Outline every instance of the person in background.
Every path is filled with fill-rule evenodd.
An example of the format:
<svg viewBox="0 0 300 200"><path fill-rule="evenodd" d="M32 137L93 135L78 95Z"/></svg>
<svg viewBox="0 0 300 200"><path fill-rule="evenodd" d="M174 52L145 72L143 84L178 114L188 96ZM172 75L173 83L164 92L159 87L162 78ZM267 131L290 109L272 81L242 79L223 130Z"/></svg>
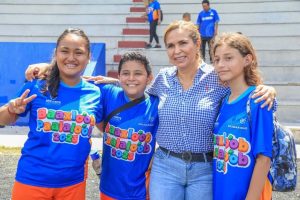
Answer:
<svg viewBox="0 0 300 200"><path fill-rule="evenodd" d="M182 19L182 20L187 21L191 21L191 14L187 12L185 12L184 14L183 12Z"/></svg>
<svg viewBox="0 0 300 200"><path fill-rule="evenodd" d="M201 45L202 59L205 60L206 46L206 44L208 44L210 60L211 64L212 62L211 47L213 40L213 39L218 33L218 24L220 20L219 16L216 10L210 8L210 2L207 0L203 0L202 3L203 10L198 14L197 22L195 23L198 25L200 36L201 34Z"/></svg>
<svg viewBox="0 0 300 200"><path fill-rule="evenodd" d="M19 96L0 108L0 124L9 124L15 122L19 116L25 116L30 112L28 137L22 149L22 154L18 163L14 185L12 191L12 199L17 200L38 200L42 199L65 200L85 200L87 161L91 147L90 138L93 128L96 126L100 127L99 123L102 121L102 106L100 89L96 86L82 79L81 76L89 61L90 57L90 43L88 38L82 30L70 28L64 31L58 38L53 60L48 68L49 72L46 80L35 80L31 82L26 82L20 92Z"/></svg>
<svg viewBox="0 0 300 200"><path fill-rule="evenodd" d="M159 97L160 101L159 106L159 124L156 136L157 142L159 146L154 155L150 179L150 199L196 200L203 199L209 200L213 198L213 176L212 172L213 148L213 129L221 101L229 92L229 88L222 86L219 82L218 76L214 68L203 61L199 50L201 43L200 35L197 27L193 23L180 20L171 23L166 29L164 35L164 41L168 56L171 63L174 67L165 68L161 70L149 88L148 92ZM257 96L262 95L257 101L266 100L262 106L268 105L272 108L275 93L273 88L265 86L259 86L256 88Z"/></svg>
<svg viewBox="0 0 300 200"><path fill-rule="evenodd" d="M213 196L215 200L250 200L254 199L269 200L272 198L272 191L271 178L269 173L272 154L273 113L264 108L260 108L261 103L256 104L252 98L250 102L251 113L250 120L246 109L249 99L256 88L262 81L258 69L257 57L254 49L249 39L244 35L237 33L225 33L216 39L213 49L215 69L222 83L230 87L230 92L224 99L217 118L214 129L214 160L213 164L214 180L214 188Z"/></svg>
<svg viewBox="0 0 300 200"><path fill-rule="evenodd" d="M157 24L158 26L161 22L161 12L160 3L156 0L149 0L149 4L146 9L146 12L144 16L147 16L150 28L150 34L149 43L146 44L146 48L152 48L152 43L154 37L156 44L154 47L155 48L161 48L161 46L159 42L159 38L157 34Z"/></svg>

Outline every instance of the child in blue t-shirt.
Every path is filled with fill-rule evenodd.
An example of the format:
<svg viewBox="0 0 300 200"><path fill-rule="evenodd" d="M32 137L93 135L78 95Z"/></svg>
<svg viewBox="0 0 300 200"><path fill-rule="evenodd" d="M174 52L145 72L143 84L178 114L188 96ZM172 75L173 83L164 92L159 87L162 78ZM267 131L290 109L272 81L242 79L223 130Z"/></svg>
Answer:
<svg viewBox="0 0 300 200"><path fill-rule="evenodd" d="M25 116L29 111L29 126L30 130L26 141L22 150L22 154L19 160L14 185L12 191L12 199L17 200L29 199L36 200L43 199L84 200L85 196L87 160L91 147L90 138L93 128L102 121L102 111L101 94L98 87L82 79L81 75L85 69L90 59L90 43L88 38L82 30L70 28L64 31L58 38L53 61L49 67L49 73L46 80L36 80L26 83L21 90L19 96L0 108L0 124L9 124L15 122L18 116Z"/></svg>
<svg viewBox="0 0 300 200"><path fill-rule="evenodd" d="M114 115L108 122L104 128L103 141L102 174L101 172L100 185L101 199L104 200L119 199L117 200L129 199L144 200L149 198L147 194L150 169L150 164L155 148L155 137L158 124L158 107L159 99L154 96L144 94L146 87L151 81L153 77L148 59L143 55L137 52L124 53L120 61L118 69L120 87L110 84L100 84L101 92L103 96L104 121L110 113L121 106L131 101L145 96L145 99L139 103Z"/></svg>
<svg viewBox="0 0 300 200"><path fill-rule="evenodd" d="M273 113L265 108L260 108L260 103L256 104L253 99L250 100L251 116L251 121L245 108L252 91L262 82L258 70L256 54L248 38L243 35L236 33L225 33L216 40L213 48L214 58L214 65L221 82L229 86L231 91L229 95L224 99L217 118L214 129L214 160L213 164L214 176L214 191L213 195L215 200L233 200L256 199L270 200L272 196L271 178L269 173L272 151Z"/></svg>

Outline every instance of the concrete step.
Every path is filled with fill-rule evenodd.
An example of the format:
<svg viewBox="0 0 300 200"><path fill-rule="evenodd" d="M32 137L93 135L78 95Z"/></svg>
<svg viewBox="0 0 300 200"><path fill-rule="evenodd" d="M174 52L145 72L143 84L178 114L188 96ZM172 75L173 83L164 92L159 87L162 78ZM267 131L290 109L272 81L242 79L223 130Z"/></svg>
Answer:
<svg viewBox="0 0 300 200"><path fill-rule="evenodd" d="M53 14L51 15L62 14L66 15L75 14L79 15L88 14L98 15L109 14L122 14L127 15L131 8L131 5L127 4L101 4L97 5L93 4L68 4L70 5L62 4L37 4L39 5L33 4L22 4L24 3L16 4L0 4L0 13L5 14L31 14L38 15ZM145 7L144 10L145 12Z"/></svg>
<svg viewBox="0 0 300 200"><path fill-rule="evenodd" d="M246 24L248 25L242 24L238 24L224 25L223 26L222 21L219 26L219 31L222 32L237 32L239 31L246 35L250 37L256 36L265 37L272 37L277 36L281 37L290 36L295 36L299 37L300 35L299 31L300 29L300 24L298 23L294 23L274 24Z"/></svg>
<svg viewBox="0 0 300 200"><path fill-rule="evenodd" d="M281 104L281 102L292 102L297 105L298 104L300 104L300 86L300 82L298 82L299 85L283 84L274 84L267 82L264 83L271 86L273 86L276 90L277 94L276 98L277 98L279 104ZM290 103L288 104L291 105L293 105Z"/></svg>
<svg viewBox="0 0 300 200"><path fill-rule="evenodd" d="M234 3L238 4L245 3L251 3L270 2L281 2L298 1L296 0L285 0L287 1L281 0L262 0L264 1L258 0L215 0L212 2L211 0L211 5L220 4ZM162 4L178 4L179 1L177 0L160 0L158 1ZM198 1L200 0L185 0L184 3L185 4L196 4L198 3L200 7L201 6L201 2Z"/></svg>
<svg viewBox="0 0 300 200"><path fill-rule="evenodd" d="M126 17L126 23L146 23L146 18L142 17Z"/></svg>
<svg viewBox="0 0 300 200"><path fill-rule="evenodd" d="M118 71L116 70L109 70L107 73L108 78L109 77L118 78Z"/></svg>
<svg viewBox="0 0 300 200"><path fill-rule="evenodd" d="M125 6L122 13L116 11L116 13L110 13L92 14L88 12L79 15L76 13L66 14L62 13L44 14L46 13L34 14L30 13L26 14L18 13L0 13L1 20L1 24L63 24L123 24L126 17L128 17L129 8ZM300 14L299 10L294 12L289 12L281 13L279 16L278 13L264 13L263 18L261 14L255 13L226 13L222 14L222 18L219 25L245 25L252 24L250 25L281 24L286 23L291 24L300 23ZM181 13L176 13L174 14L165 14L164 17L163 24L167 24L172 21L179 19L181 19ZM138 17L142 14L138 14L134 17Z"/></svg>
<svg viewBox="0 0 300 200"><path fill-rule="evenodd" d="M88 13L80 15L76 14L71 14L67 15L63 14L42 14L37 15L33 14L2 14L0 13L1 20L0 24L20 25L25 24L30 25L31 24L53 25L58 24L56 25L62 24L70 26L71 25L77 25L81 24L90 25L99 25L104 24L108 25L115 24L117 25L124 24L127 14L117 14L117 13L113 15L111 13L105 14L90 14ZM128 9L127 12L129 11Z"/></svg>
<svg viewBox="0 0 300 200"><path fill-rule="evenodd" d="M140 7L130 7L130 12L139 12L140 14L140 12L144 13L146 9L143 5L143 7L138 6Z"/></svg>
<svg viewBox="0 0 300 200"><path fill-rule="evenodd" d="M149 29L138 29L128 28L124 28L122 33L124 34L122 35L149 35Z"/></svg>
<svg viewBox="0 0 300 200"><path fill-rule="evenodd" d="M145 48L146 44L146 42L142 41L119 41L118 44L118 48Z"/></svg>
<svg viewBox="0 0 300 200"><path fill-rule="evenodd" d="M121 59L121 56L123 56L118 54L113 56L113 60L115 63L119 63Z"/></svg>
<svg viewBox="0 0 300 200"><path fill-rule="evenodd" d="M51 23L51 20L61 20L54 16L50 19L47 19L49 23L45 24L22 24L21 22L17 24L8 24L1 21L0 24L1 29L0 36L43 36L56 36L63 30L67 27L74 26L82 28L86 31L92 30L90 35L99 36L110 36L112 37L121 35L121 30L127 26L131 28L147 28L150 26L145 23L132 25L128 25L124 24L125 19L118 19L123 22L122 24L117 24L109 23L110 19L107 15L106 22L101 19L95 20L95 16L94 18L90 16L86 18L88 19L93 18L92 22L87 21L78 16L78 22L76 23L77 19L69 20L70 23L66 22L60 22L60 24L55 24ZM239 31L246 35L250 37L283 37L287 37L286 39L288 42L288 38L293 36L299 38L300 34L298 30L300 30L300 23L298 24L281 24L249 25L220 25L220 32L235 32ZM163 25L158 26L157 31L158 35L162 36L164 31L167 26L166 24L161 24ZM47 29L44 27L47 26Z"/></svg>
<svg viewBox="0 0 300 200"><path fill-rule="evenodd" d="M278 109L276 113L278 118L281 123L285 123L286 124L290 123L297 124L300 126L300 102L298 101L294 102L290 101L285 101L283 102L279 102Z"/></svg>
<svg viewBox="0 0 300 200"><path fill-rule="evenodd" d="M49 1L31 0L1 0L1 4L24 4L44 5L51 5L55 4L64 5L76 4L80 5L84 5L88 4L93 5L107 5L111 4L116 5L121 5L128 4L132 5L132 0L121 0L123 1L117 0L84 0L86 1L78 0L53 0Z"/></svg>
<svg viewBox="0 0 300 200"><path fill-rule="evenodd" d="M264 82L276 82L280 83L284 82L285 84L290 83L295 83L300 82L299 76L300 72L300 65L298 66L291 66L284 65L280 66L260 66L260 70L262 73L263 78ZM297 93L299 93L300 95L299 89L298 92L294 91Z"/></svg>
<svg viewBox="0 0 300 200"><path fill-rule="evenodd" d="M261 1L257 2L253 1L243 1L243 3L229 2L222 2L224 1L219 2L213 1L215 2L211 2L211 7L217 10L221 18L223 14L228 13L261 13L274 12L279 15L283 12L300 11L300 1ZM191 13L194 23L197 19L198 14L202 9L201 2L197 1L193 3L189 3L185 1L183 5L181 1L177 1L176 3L168 1L169 2L162 2L161 5L163 12L167 14L172 13L182 13L187 12Z"/></svg>

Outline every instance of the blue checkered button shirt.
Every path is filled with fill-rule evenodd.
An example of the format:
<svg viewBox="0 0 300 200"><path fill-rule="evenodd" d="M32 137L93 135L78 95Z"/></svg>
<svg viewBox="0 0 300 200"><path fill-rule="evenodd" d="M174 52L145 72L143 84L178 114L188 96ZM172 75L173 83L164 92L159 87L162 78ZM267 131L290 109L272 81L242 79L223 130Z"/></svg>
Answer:
<svg viewBox="0 0 300 200"><path fill-rule="evenodd" d="M163 147L174 152L181 153L185 151L190 151L193 153L203 153L213 151L213 142L212 138L213 132L213 126L216 119L220 103L222 99L230 90L220 85L218 77L213 67L203 62L199 68L196 75L192 86L187 90L183 90L181 85L177 76L177 68L175 67L166 68L161 70L148 90L148 92L159 97L160 98L159 109L159 126L157 132L157 143Z"/></svg>

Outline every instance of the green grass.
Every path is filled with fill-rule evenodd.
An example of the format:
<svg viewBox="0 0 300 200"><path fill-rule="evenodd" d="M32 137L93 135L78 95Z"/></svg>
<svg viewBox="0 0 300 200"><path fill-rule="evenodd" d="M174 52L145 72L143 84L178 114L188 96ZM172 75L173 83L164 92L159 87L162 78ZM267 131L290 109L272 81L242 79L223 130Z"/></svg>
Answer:
<svg viewBox="0 0 300 200"><path fill-rule="evenodd" d="M0 154L20 154L21 150L21 148L19 147L10 147L0 146Z"/></svg>

